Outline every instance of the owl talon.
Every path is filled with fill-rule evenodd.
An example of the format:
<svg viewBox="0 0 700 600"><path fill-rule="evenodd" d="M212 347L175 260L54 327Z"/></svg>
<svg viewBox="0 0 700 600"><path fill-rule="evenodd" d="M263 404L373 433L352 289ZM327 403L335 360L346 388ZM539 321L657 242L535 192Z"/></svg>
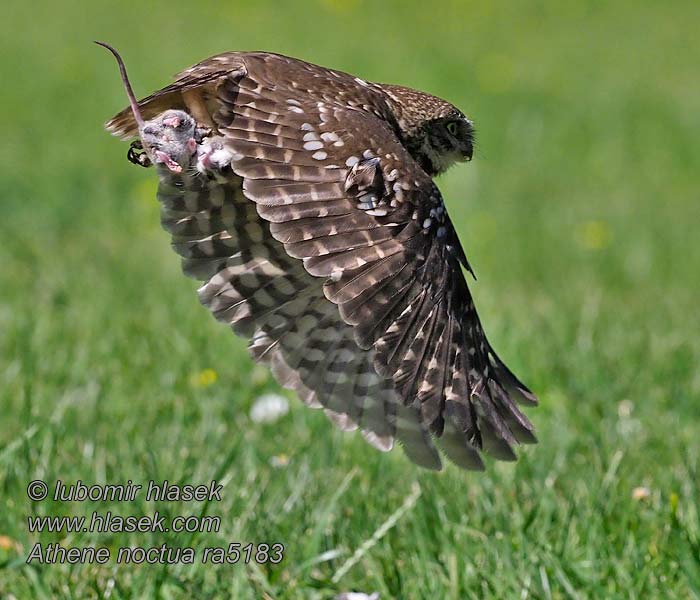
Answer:
<svg viewBox="0 0 700 600"><path fill-rule="evenodd" d="M131 143L127 153L127 159L132 163L146 168L151 166L152 162L147 154L143 149L141 142L136 140Z"/></svg>

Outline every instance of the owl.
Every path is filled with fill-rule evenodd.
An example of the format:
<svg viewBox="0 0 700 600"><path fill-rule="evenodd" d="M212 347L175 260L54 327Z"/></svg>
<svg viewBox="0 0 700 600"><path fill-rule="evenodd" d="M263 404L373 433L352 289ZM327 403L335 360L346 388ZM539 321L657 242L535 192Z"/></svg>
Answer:
<svg viewBox="0 0 700 600"><path fill-rule="evenodd" d="M474 125L460 110L440 98L402 86L375 83L338 71L269 52L229 52L210 57L177 75L175 82L139 101L135 99L117 51L103 43L116 56L131 105L106 123L107 130L123 139L135 139L129 151L130 160L158 172L161 219L186 274L202 282L198 299L221 321L248 340L252 359L268 365L279 384L296 391L306 406L320 408L342 430L360 429L367 442L385 452L398 442L411 461L424 468L439 470L445 457L463 469L483 470L482 453L504 460L515 460L514 445L535 442L533 427L518 405L536 405L536 398L501 361L486 338L464 276L471 269L433 178L452 165L473 158Z"/></svg>

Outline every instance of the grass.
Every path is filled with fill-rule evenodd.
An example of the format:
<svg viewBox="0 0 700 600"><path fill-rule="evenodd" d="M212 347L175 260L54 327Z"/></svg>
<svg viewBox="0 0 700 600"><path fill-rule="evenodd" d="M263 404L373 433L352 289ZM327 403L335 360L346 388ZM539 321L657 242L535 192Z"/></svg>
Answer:
<svg viewBox="0 0 700 600"><path fill-rule="evenodd" d="M700 598L700 353L698 204L700 63L695 27L700 13L697 2L533 3L519 11L507 2L421 4L417 2L176 3L157 1L146 5L15 3L6 11L0 54L4 78L0 253L0 495L0 594L8 598L332 598L341 591L379 592L382 598ZM449 98L476 120L480 141L475 161L450 172L439 182L479 280L471 285L489 337L508 364L538 393L542 406L529 412L542 443L522 451L518 464L489 464L485 474L465 473L450 467L440 474L417 471L398 451L383 456L293 400L291 412L273 424L253 425L247 414L255 397L278 389L265 370L252 366L242 343L197 305L194 282L183 278L158 219L153 174L127 164L124 146L101 131L101 122L125 104L113 60L89 40L106 39L123 52L138 94L163 86L170 74L212 53L235 48L276 50L377 80L409 84ZM190 546L196 549L248 541L285 543L285 558L280 565L26 565L25 558L35 542L59 541L65 546ZM195 484L217 479L226 483L221 502L33 503L26 497L26 483L35 478L92 483L158 480ZM218 534L28 534L26 516L50 514L88 515L94 510L126 514L211 514L223 518ZM649 488L646 500L632 497L636 487Z"/></svg>

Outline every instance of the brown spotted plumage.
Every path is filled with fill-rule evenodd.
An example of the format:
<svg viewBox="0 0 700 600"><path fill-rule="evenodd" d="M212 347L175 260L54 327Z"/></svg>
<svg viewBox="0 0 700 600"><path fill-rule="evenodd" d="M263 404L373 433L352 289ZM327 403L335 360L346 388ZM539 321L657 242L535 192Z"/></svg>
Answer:
<svg viewBox="0 0 700 600"><path fill-rule="evenodd" d="M440 469L439 449L458 466L480 470L482 450L500 459L514 460L514 444L535 442L532 426L516 405L536 403L534 396L503 364L485 338L462 269L470 269L433 177L455 162L472 159L472 123L452 105L433 96L398 86L370 83L350 75L275 54L231 52L209 58L178 75L175 82L137 103L145 122L140 125L130 108L120 112L106 127L121 138L139 137L159 172L163 227L169 231L186 273L204 282L198 296L216 317L250 340L250 352L256 360L266 362L281 385L296 390L307 405L322 408L341 429L360 428L370 444L387 451L397 439L411 460L426 468Z"/></svg>

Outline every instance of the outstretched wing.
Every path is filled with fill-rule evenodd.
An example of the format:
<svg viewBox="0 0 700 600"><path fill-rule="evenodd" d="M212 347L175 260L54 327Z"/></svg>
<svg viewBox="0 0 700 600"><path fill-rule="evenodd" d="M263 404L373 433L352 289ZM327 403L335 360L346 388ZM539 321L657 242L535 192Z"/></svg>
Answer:
<svg viewBox="0 0 700 600"><path fill-rule="evenodd" d="M532 427L515 402L535 403L534 397L502 363L486 340L461 269L467 263L436 187L401 144L392 121L376 87L350 76L270 54L217 56L185 72L182 82L202 81L200 86L184 83L181 97L176 84L147 100L159 109L167 102L181 102L193 112L204 112L233 154L228 182L214 183L195 178L178 187L162 183L160 196L164 204L191 201L196 194L203 206L218 202L221 213L235 204L237 216L226 220L208 206L195 212L199 230L182 240L173 228L177 251L193 252L185 269L210 280L200 291L203 302L238 331L252 337L251 350L256 358L270 361L277 379L298 390L308 403L324 405L341 425L360 424L374 444L385 449L396 435L414 461L436 469L440 464L427 432L454 462L468 468L481 468L480 448L504 460L514 459L513 442L534 442ZM122 114L113 125L117 133L128 133L128 119Z"/></svg>
<svg viewBox="0 0 700 600"><path fill-rule="evenodd" d="M376 374L373 365L373 353L360 351L354 342L352 328L339 318L337 307L323 296L323 280L307 274L300 260L288 256L280 243L271 236L268 224L259 217L252 202L243 195L240 178L227 169L212 180L189 171L178 175L162 170L158 195L161 205L161 223L172 235L173 248L183 257L183 268L186 274L206 282L199 290L200 301L211 310L217 319L230 325L236 333L250 340L249 349L254 359L268 364L279 383L296 391L308 406L323 407L331 420L342 429L350 430L359 426L368 441L381 450L389 450L397 437L413 462L429 468L439 468L440 462L417 410L402 405L389 380Z"/></svg>
<svg viewBox="0 0 700 600"><path fill-rule="evenodd" d="M290 256L302 259L308 273L324 279L325 297L337 304L343 320L354 327L355 340L360 349L374 349L376 372L392 379L396 391L406 404L420 409L423 422L438 438L447 430L462 433L465 452L483 446L501 459L515 458L510 445L517 441L533 441L532 427L516 405L516 400L533 402L532 394L507 371L488 343L476 313L460 264L466 261L435 184L400 143L390 122L380 118L381 110L370 111L359 101L310 98L270 77L268 69L256 61L247 61L245 73L229 77L217 90L222 104L214 119L234 155L232 170L242 177L244 194L256 203L259 215L270 223L270 231Z"/></svg>

